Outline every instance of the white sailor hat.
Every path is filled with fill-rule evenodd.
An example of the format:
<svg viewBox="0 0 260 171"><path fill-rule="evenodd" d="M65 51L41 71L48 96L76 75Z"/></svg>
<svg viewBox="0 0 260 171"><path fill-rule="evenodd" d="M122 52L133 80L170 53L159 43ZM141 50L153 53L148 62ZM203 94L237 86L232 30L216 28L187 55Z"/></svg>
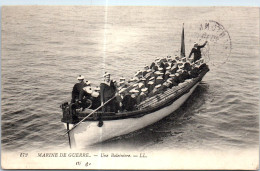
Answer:
<svg viewBox="0 0 260 171"><path fill-rule="evenodd" d="M166 75L170 75L171 74L170 71L166 71L165 74Z"/></svg>
<svg viewBox="0 0 260 171"><path fill-rule="evenodd" d="M83 90L88 93L91 94L92 94L93 90L92 91L92 87L88 86L86 87L84 87Z"/></svg>
<svg viewBox="0 0 260 171"><path fill-rule="evenodd" d="M142 77L144 78L141 78L141 81L146 81L146 78Z"/></svg>
<svg viewBox="0 0 260 171"><path fill-rule="evenodd" d="M144 86L144 83L140 82L142 83L138 83L138 87L140 88Z"/></svg>
<svg viewBox="0 0 260 171"><path fill-rule="evenodd" d="M120 77L119 81L120 80L125 80L125 78L124 77Z"/></svg>
<svg viewBox="0 0 260 171"><path fill-rule="evenodd" d="M84 78L84 76L82 75L80 75L76 78L79 80L83 80Z"/></svg>
<svg viewBox="0 0 260 171"><path fill-rule="evenodd" d="M156 88L160 88L161 86L161 84L159 84L154 87Z"/></svg>
<svg viewBox="0 0 260 171"><path fill-rule="evenodd" d="M184 65L182 65L178 68L183 69L184 67Z"/></svg>
<svg viewBox="0 0 260 171"><path fill-rule="evenodd" d="M132 93L138 93L140 92L136 89L133 89L128 92Z"/></svg>
<svg viewBox="0 0 260 171"><path fill-rule="evenodd" d="M152 85L153 83L154 85L154 81L149 81L148 84Z"/></svg>
<svg viewBox="0 0 260 171"><path fill-rule="evenodd" d="M155 79L160 80L164 79L161 77L163 76L159 76Z"/></svg>
<svg viewBox="0 0 260 171"><path fill-rule="evenodd" d="M166 66L166 70L170 70L171 68L170 64L167 68Z"/></svg>
<svg viewBox="0 0 260 171"><path fill-rule="evenodd" d="M198 46L198 43L196 42L194 42L194 46Z"/></svg>
<svg viewBox="0 0 260 171"><path fill-rule="evenodd" d="M175 72L180 73L184 72L183 71L182 69L179 69Z"/></svg>
<svg viewBox="0 0 260 171"><path fill-rule="evenodd" d="M173 77L175 76L175 74L171 74L168 76Z"/></svg>
<svg viewBox="0 0 260 171"><path fill-rule="evenodd" d="M153 77L152 77L148 80L153 80L155 78Z"/></svg>
<svg viewBox="0 0 260 171"><path fill-rule="evenodd" d="M154 71L154 74L159 75L162 73L160 71L156 71L155 73Z"/></svg>
<svg viewBox="0 0 260 171"><path fill-rule="evenodd" d="M91 93L91 96L94 97L98 97L99 95L99 93L94 91L94 92Z"/></svg>
<svg viewBox="0 0 260 171"><path fill-rule="evenodd" d="M159 61L160 59L158 56L155 60L155 61Z"/></svg>
<svg viewBox="0 0 260 171"><path fill-rule="evenodd" d="M128 81L131 82L136 81L134 80L136 79L132 78Z"/></svg>
<svg viewBox="0 0 260 171"><path fill-rule="evenodd" d="M184 64L182 63L184 62L177 62L177 63L179 66Z"/></svg>
<svg viewBox="0 0 260 171"><path fill-rule="evenodd" d="M170 78L166 80L166 82L171 83L173 82L171 80L173 79Z"/></svg>
<svg viewBox="0 0 260 171"><path fill-rule="evenodd" d="M179 76L179 73L176 73L175 76Z"/></svg>
<svg viewBox="0 0 260 171"><path fill-rule="evenodd" d="M148 68L147 72L151 72L153 70L149 69Z"/></svg>
<svg viewBox="0 0 260 171"><path fill-rule="evenodd" d="M162 67L158 67L158 70L161 71L164 69Z"/></svg>
<svg viewBox="0 0 260 171"><path fill-rule="evenodd" d="M103 77L110 76L110 73L106 72L105 73L103 76Z"/></svg>
<svg viewBox="0 0 260 171"><path fill-rule="evenodd" d="M138 85L136 82L133 86L133 87L137 87Z"/></svg>
<svg viewBox="0 0 260 171"><path fill-rule="evenodd" d="M148 64L147 66L146 64L144 68L149 68Z"/></svg>
<svg viewBox="0 0 260 171"><path fill-rule="evenodd" d="M146 88L142 88L141 91L144 92L148 91L148 88L144 87Z"/></svg>
<svg viewBox="0 0 260 171"><path fill-rule="evenodd" d="M86 85L90 85L92 83L90 81L86 81Z"/></svg>

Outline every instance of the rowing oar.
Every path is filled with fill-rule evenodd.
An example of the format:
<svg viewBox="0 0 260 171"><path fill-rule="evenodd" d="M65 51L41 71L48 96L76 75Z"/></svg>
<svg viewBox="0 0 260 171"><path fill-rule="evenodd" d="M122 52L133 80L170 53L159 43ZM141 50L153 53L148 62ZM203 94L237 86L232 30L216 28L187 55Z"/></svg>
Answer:
<svg viewBox="0 0 260 171"><path fill-rule="evenodd" d="M70 136L69 132L68 133L69 145L71 149L71 143ZM69 130L69 123L67 123L67 130L68 132Z"/></svg>
<svg viewBox="0 0 260 171"><path fill-rule="evenodd" d="M76 124L69 130L67 130L67 132L63 135L65 135L71 131L84 121L94 113L104 106L116 97L118 96L116 95L114 96L107 101L102 105L97 108L89 114ZM139 80L135 82L129 86L124 90L122 92L126 91L127 90L139 81Z"/></svg>

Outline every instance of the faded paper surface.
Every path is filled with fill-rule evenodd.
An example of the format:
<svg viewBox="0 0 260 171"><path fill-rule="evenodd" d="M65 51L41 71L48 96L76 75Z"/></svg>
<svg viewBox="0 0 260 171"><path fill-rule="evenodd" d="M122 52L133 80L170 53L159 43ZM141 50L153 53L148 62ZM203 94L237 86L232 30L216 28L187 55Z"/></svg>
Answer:
<svg viewBox="0 0 260 171"><path fill-rule="evenodd" d="M247 7L177 7L83 6L4 6L2 10L2 95L2 141L1 162L3 169L247 169L258 169L259 165L259 35L259 8ZM165 118L149 126L129 134L120 136L107 141L80 149L76 148L69 149L68 136L65 135L66 129L61 121L62 112L59 106L65 101L70 101L72 88L78 75L82 74L97 87L102 81L104 72L110 72L113 80L118 80L122 75L127 79L132 78L135 72L150 64L158 57L162 58L168 55L174 56L180 54L181 40L181 34L184 27L185 33L185 43L186 55L188 57L195 41L202 45L207 39L208 43L202 50L202 55L210 70L203 79L201 83L181 107ZM118 131L126 125L121 126L112 131Z"/></svg>

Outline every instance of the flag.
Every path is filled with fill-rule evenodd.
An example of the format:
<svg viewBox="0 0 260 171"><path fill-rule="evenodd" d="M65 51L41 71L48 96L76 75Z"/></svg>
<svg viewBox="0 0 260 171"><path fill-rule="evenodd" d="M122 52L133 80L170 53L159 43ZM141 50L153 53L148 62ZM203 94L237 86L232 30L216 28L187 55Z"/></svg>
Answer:
<svg viewBox="0 0 260 171"><path fill-rule="evenodd" d="M183 57L185 56L185 48L184 35L184 24L183 22L183 26L181 40L181 49L180 56Z"/></svg>

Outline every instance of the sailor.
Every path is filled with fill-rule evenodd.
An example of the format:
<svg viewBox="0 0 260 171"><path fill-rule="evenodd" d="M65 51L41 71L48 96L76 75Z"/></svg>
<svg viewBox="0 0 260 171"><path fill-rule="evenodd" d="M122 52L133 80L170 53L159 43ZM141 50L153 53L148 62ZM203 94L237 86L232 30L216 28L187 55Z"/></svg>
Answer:
<svg viewBox="0 0 260 171"><path fill-rule="evenodd" d="M90 98L92 102L92 104L91 109L95 109L99 107L101 105L100 96L100 92L99 94L100 89L97 85L94 89L93 87L93 92L91 94L91 98Z"/></svg>
<svg viewBox="0 0 260 171"><path fill-rule="evenodd" d="M124 77L120 77L119 82L119 84L118 84L120 88L127 87L129 85L126 83L126 79Z"/></svg>
<svg viewBox="0 0 260 171"><path fill-rule="evenodd" d="M110 79L110 75L109 73L105 73L104 76L104 83L101 83L100 85L100 89L101 105L102 105L107 101L111 99L114 95L115 97L116 89L116 88L113 81ZM114 112L116 111L115 104L116 101L115 98L113 99L105 105L102 109L103 112Z"/></svg>
<svg viewBox="0 0 260 171"><path fill-rule="evenodd" d="M90 108L92 105L92 99L91 99L93 91L91 86L90 83L90 82L88 82L89 84L82 89L84 90L80 92L79 101L80 107L84 108L82 109L84 110L86 108Z"/></svg>
<svg viewBox="0 0 260 171"><path fill-rule="evenodd" d="M130 92L131 94L126 95L123 99L122 102L122 109L128 111L134 111L132 110L136 109L137 102L136 99L137 94L138 96L139 91L135 89L134 89L130 90Z"/></svg>
<svg viewBox="0 0 260 171"><path fill-rule="evenodd" d="M158 90L161 86L161 84L157 85L154 87L154 89L147 95L150 97L154 96L162 92L160 89L160 91Z"/></svg>
<svg viewBox="0 0 260 171"><path fill-rule="evenodd" d="M138 80L143 77L141 76L143 75L141 70L139 70L139 72L138 70L134 76L136 78L138 78Z"/></svg>
<svg viewBox="0 0 260 171"><path fill-rule="evenodd" d="M164 76L164 81L166 81L169 77L170 73L171 74L169 70L167 70Z"/></svg>
<svg viewBox="0 0 260 171"><path fill-rule="evenodd" d="M91 96L92 90L91 86L91 82L90 81L86 81L85 84L85 85L82 90L81 92L80 90L79 99L80 103L82 100L87 98L88 100Z"/></svg>
<svg viewBox="0 0 260 171"><path fill-rule="evenodd" d="M176 63L171 67L170 72L171 74L175 74L178 69L179 69L177 63Z"/></svg>
<svg viewBox="0 0 260 171"><path fill-rule="evenodd" d="M152 62L151 66L150 64L150 69L153 71L157 71L158 69L158 67L155 62Z"/></svg>
<svg viewBox="0 0 260 171"><path fill-rule="evenodd" d="M155 85L162 84L163 82L163 77L162 76L158 76L155 80Z"/></svg>
<svg viewBox="0 0 260 171"><path fill-rule="evenodd" d="M153 91L151 90L153 90L155 85L154 84L154 77L150 78L150 79L148 83L148 87L147 85L148 91L149 93Z"/></svg>
<svg viewBox="0 0 260 171"><path fill-rule="evenodd" d="M171 74L169 79L167 79L171 81L173 86L177 86L179 82L178 79L179 74L177 73L175 74Z"/></svg>
<svg viewBox="0 0 260 171"><path fill-rule="evenodd" d="M77 83L73 86L72 95L71 103L75 103L75 101L79 99L80 92L82 91L84 86L85 86L84 80L84 76L83 75L79 75L77 78L78 82L79 83Z"/></svg>
<svg viewBox="0 0 260 171"><path fill-rule="evenodd" d="M180 57L176 55L175 54L175 59L177 63L180 62Z"/></svg>
<svg viewBox="0 0 260 171"><path fill-rule="evenodd" d="M191 66L190 77L191 78L196 78L199 74L199 66L198 68L194 62Z"/></svg>
<svg viewBox="0 0 260 171"><path fill-rule="evenodd" d="M160 90L164 91L163 92L168 90L169 89L173 87L173 85L170 77L169 79L168 79L164 82L160 88Z"/></svg>
<svg viewBox="0 0 260 171"><path fill-rule="evenodd" d="M122 102L127 93L126 89L128 88L122 88L119 92L117 97L116 95L117 105L117 110L122 111L123 111L122 104Z"/></svg>
<svg viewBox="0 0 260 171"><path fill-rule="evenodd" d="M189 71L191 71L191 67L190 62L185 62L184 66L184 70Z"/></svg>
<svg viewBox="0 0 260 171"><path fill-rule="evenodd" d="M140 95L137 97L137 104L139 104L146 99L146 98L148 94L148 88L144 87L146 88L142 88L141 91Z"/></svg>
<svg viewBox="0 0 260 171"><path fill-rule="evenodd" d="M194 45L194 46L191 51L188 58L190 58L193 53L194 55L193 62L195 62L201 58L201 50L200 49L204 47L206 47L204 46L208 43L207 42L206 40L205 43L203 45L199 46L199 44L195 42Z"/></svg>
<svg viewBox="0 0 260 171"><path fill-rule="evenodd" d="M144 70L142 73L143 75L142 74L143 77L146 76L147 72L148 74L149 66L147 65L145 65Z"/></svg>

